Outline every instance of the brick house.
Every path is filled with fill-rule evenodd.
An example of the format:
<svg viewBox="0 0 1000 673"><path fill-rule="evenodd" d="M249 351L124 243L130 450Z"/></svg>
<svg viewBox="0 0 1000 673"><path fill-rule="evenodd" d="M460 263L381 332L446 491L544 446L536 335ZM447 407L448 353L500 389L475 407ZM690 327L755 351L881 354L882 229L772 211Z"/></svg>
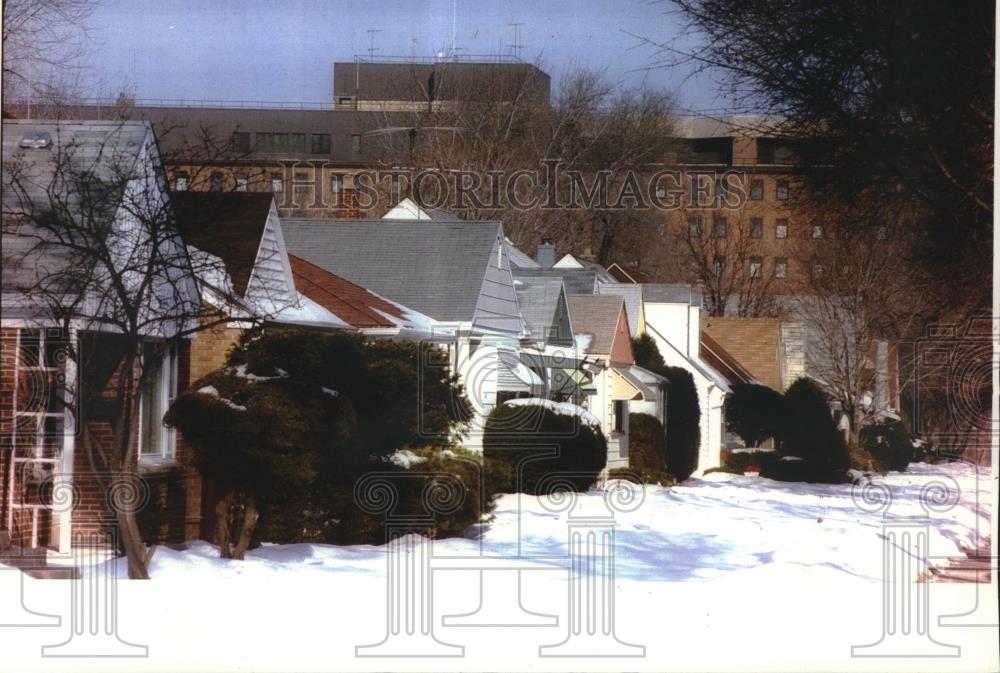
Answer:
<svg viewBox="0 0 1000 673"><path fill-rule="evenodd" d="M169 217L169 198L151 125L139 122L40 122L3 121L4 197L2 316L0 323L0 473L3 479L0 506L0 543L69 551L75 534L104 530L111 515L105 490L110 478L95 471L93 456L111 449L118 412L114 392L123 375L119 346L126 337L113 326L125 310L119 294L109 292L106 267L76 268L88 253L76 256L42 224L61 208L71 227L100 226L115 268L153 268L146 277L122 275L123 283L148 284L143 307L135 314L141 357L149 372L141 386L135 443L141 469L149 465L149 498L162 504L161 528L172 536L182 536L189 507L185 449L157 419L174 394L187 383L190 343L181 337L189 327L186 317L199 302L197 283L185 261L188 255ZM157 236L148 238L143 218L157 221ZM164 266L151 261L159 257L173 262ZM69 284L71 278L84 283L81 289ZM63 294L40 294L46 288Z"/></svg>

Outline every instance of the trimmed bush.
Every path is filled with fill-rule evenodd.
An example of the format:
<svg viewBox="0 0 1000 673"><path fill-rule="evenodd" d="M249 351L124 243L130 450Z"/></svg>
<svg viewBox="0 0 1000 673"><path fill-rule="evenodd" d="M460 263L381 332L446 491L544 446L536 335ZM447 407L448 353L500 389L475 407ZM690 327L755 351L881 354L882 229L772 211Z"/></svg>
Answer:
<svg viewBox="0 0 1000 673"><path fill-rule="evenodd" d="M654 340L648 334L644 333L633 339L632 343L633 351L633 356L637 365L655 373L666 376L668 368L663 359Z"/></svg>
<svg viewBox="0 0 1000 673"><path fill-rule="evenodd" d="M499 405L490 414L486 422L483 441L485 459L496 464L497 487L506 492L521 492L539 495L550 491L553 478L581 492L590 488L606 465L607 455L607 443L600 429L589 425L574 416L558 414L541 406L515 406Z"/></svg>
<svg viewBox="0 0 1000 673"><path fill-rule="evenodd" d="M468 460L448 459L459 454L448 444L464 431L463 413L468 406L463 390L446 365L433 357L433 345L366 340L355 335L282 330L246 335L229 356L228 367L208 375L176 399L164 421L182 431L193 451L193 461L220 499L216 511L220 553L239 557L250 544L251 535L273 542L321 541L345 543L383 543L382 516L363 514L353 497L356 480L373 471L401 474L395 513L426 515L421 498L433 475L454 475L470 489L483 467L470 468ZM480 519L492 500L478 497L442 519L427 535L458 534ZM432 475L403 474L407 469L390 461L399 449L429 452L421 458Z"/></svg>
<svg viewBox="0 0 1000 673"><path fill-rule="evenodd" d="M912 438L904 424L899 421L873 423L862 428L859 433L859 438L862 445L875 461L880 471L904 471L908 465L913 460L914 452Z"/></svg>
<svg viewBox="0 0 1000 673"><path fill-rule="evenodd" d="M632 413L629 417L629 467L624 472L632 472L639 476L644 483L666 483L674 481L666 471L666 438L663 426L656 417L648 414Z"/></svg>
<svg viewBox="0 0 1000 673"><path fill-rule="evenodd" d="M781 428L783 417L783 396L767 386L754 384L735 384L725 403L725 414L727 429L741 437L748 447L756 447L769 438L780 440Z"/></svg>
<svg viewBox="0 0 1000 673"><path fill-rule="evenodd" d="M700 439L700 410L698 396L693 377L688 371L675 367L666 367L663 373L669 380L667 388L666 467L668 473L678 481L686 480L697 468Z"/></svg>
<svg viewBox="0 0 1000 673"><path fill-rule="evenodd" d="M816 384L806 378L799 378L789 387L784 396L784 419L780 452L784 455L802 458L805 465L791 467L783 466L782 476L786 474L802 474L810 477L803 480L826 482L843 480L849 464L847 448L843 438L832 418L826 398Z"/></svg>

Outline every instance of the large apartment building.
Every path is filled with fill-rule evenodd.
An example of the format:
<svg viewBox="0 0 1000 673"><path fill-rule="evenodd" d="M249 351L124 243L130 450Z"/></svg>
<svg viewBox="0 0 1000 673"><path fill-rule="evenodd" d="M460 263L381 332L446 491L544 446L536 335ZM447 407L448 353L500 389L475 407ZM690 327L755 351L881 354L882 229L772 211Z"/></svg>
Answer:
<svg viewBox="0 0 1000 673"><path fill-rule="evenodd" d="M421 115L478 94L477 87L489 85L501 103L505 93L530 96L547 104L550 94L550 76L535 66L510 57L469 57L446 59L361 59L333 64L333 100L322 103L294 103L183 101L136 101L125 98L49 109L9 103L4 107L5 117L56 115L64 119L126 119L152 122L173 189L208 191L274 191L281 216L288 217L358 217L365 214L354 177L363 169L405 164L405 147L421 127Z"/></svg>
<svg viewBox="0 0 1000 673"><path fill-rule="evenodd" d="M654 277L672 282L719 283L734 289L755 284L769 294L782 295L798 292L810 274L818 271L807 262L833 233L809 214L807 187L803 180L806 171L820 170L823 160L812 143L768 135L766 119L753 117L688 117L678 120L676 151L664 159L666 167L677 170L685 193L676 206L663 212L659 243L639 252L640 258L622 262L645 271Z"/></svg>

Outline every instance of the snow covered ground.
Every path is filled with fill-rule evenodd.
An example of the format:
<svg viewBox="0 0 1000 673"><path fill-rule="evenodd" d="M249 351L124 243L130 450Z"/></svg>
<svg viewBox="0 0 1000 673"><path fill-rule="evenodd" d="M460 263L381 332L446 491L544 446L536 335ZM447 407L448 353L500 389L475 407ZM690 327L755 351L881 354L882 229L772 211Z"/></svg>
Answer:
<svg viewBox="0 0 1000 673"><path fill-rule="evenodd" d="M357 659L355 646L380 642L386 634L387 556L385 546L267 545L248 553L246 561L221 561L212 545L199 541L180 551L159 547L151 563L152 582L119 582L119 635L126 640L150 645L146 668L347 670L593 669L700 670L719 668L877 670L906 669L907 660L851 658L851 646L878 641L882 622L883 552L886 526L910 521L929 528L929 559L912 540L896 550L915 562L917 571L975 546L991 529L990 500L995 478L959 462L951 465L912 465L908 471L882 477L864 494L848 485L810 485L775 482L761 478L714 474L672 488L646 487L642 503L615 514L615 632L619 640L646 647L637 659L539 659L539 647L566 639L569 608L568 531L572 525L609 514L604 491L580 495L573 506L522 495L505 495L498 501L494 520L466 538L433 542L431 626L438 641L464 646L463 656L452 659ZM923 669L954 670L994 666L996 629L938 627L937 616L971 610L980 587L931 584L931 628L937 641L961 645L960 657L920 662ZM555 625L461 627L442 618L515 601L520 581L520 605L530 613L556 616ZM64 640L67 629L0 629L0 652L6 644L24 658L16 670L52 668L53 661L38 659L38 645ZM66 583L26 581L25 600L35 610L66 614ZM16 572L0 572L0 593L16 596ZM97 660L93 670L128 670L115 661ZM883 500L862 499L891 492L887 518ZM986 586L979 600L995 600L995 586Z"/></svg>

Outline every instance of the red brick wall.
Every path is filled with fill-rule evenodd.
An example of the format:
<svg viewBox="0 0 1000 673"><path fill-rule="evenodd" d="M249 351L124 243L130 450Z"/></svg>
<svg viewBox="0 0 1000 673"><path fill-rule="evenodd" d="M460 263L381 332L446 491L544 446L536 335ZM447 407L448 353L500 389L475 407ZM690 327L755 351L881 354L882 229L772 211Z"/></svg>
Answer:
<svg viewBox="0 0 1000 673"><path fill-rule="evenodd" d="M147 512L158 510L161 523L154 536L161 541L178 541L199 537L201 521L201 477L190 464L190 449L178 434L176 448L176 465L153 473L142 471L142 476L149 488L150 499ZM81 434L77 433L73 463L75 500L72 518L74 533L105 530L113 515L107 501L104 482L95 471ZM0 454L0 475L6 475L3 463L12 444L13 392L15 383L14 361L16 357L16 329L3 328L0 333L0 445L6 450ZM90 410L84 406L78 428L85 424L88 434L100 449L110 450L112 442L112 426L107 414L113 410L113 404L101 404L99 399ZM190 383L192 360L191 343L179 344L178 355L178 389L184 390ZM11 535L19 543L26 543L30 534L30 517L21 517ZM101 397L104 401L113 401L116 376L112 376ZM87 340L84 348L100 349L101 337ZM42 542L49 540L47 516L39 538ZM0 490L5 499L8 495L6 480ZM22 497L24 493L14 493L15 502ZM81 376L89 374L86 369Z"/></svg>

